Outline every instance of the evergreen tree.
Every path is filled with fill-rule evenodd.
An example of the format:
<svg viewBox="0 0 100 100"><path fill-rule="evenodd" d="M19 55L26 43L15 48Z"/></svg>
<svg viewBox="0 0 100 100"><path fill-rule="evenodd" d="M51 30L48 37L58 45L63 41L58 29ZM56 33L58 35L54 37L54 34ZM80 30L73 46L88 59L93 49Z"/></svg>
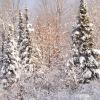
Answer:
<svg viewBox="0 0 100 100"><path fill-rule="evenodd" d="M2 80L3 86L5 88L9 87L15 82L17 82L20 77L20 67L18 54L17 47L17 43L15 41L13 36L12 35L12 31L11 29L9 34L8 34L7 38L4 43L3 48L4 48L3 57L2 70L1 68L2 78L1 76Z"/></svg>
<svg viewBox="0 0 100 100"><path fill-rule="evenodd" d="M6 32L2 31L2 36L1 34L2 41L1 39L2 43L1 46L2 44L1 51L1 66L3 66L3 63L4 59L3 61L4 57L4 49L5 37L5 33Z"/></svg>
<svg viewBox="0 0 100 100"><path fill-rule="evenodd" d="M23 17L20 11L19 16L19 37L18 44L19 52L20 62L22 66L22 71L25 71L23 72L30 75L33 71L33 67L32 60L31 55L32 57L32 50L30 37L30 33L28 27L28 20L27 9L25 9L25 13Z"/></svg>
<svg viewBox="0 0 100 100"><path fill-rule="evenodd" d="M100 77L99 76L99 75L97 71L99 66L98 62L96 60L96 56L94 52L93 53L93 48L94 44L92 34L91 24L90 24L87 12L86 5L84 1L85 0L81 0L80 8L79 12L78 23L78 27L74 30L72 35L73 47L73 53L74 51L73 58L74 66L77 67L79 67L81 70L82 80L81 82L85 83L91 81L89 80L93 80Z"/></svg>

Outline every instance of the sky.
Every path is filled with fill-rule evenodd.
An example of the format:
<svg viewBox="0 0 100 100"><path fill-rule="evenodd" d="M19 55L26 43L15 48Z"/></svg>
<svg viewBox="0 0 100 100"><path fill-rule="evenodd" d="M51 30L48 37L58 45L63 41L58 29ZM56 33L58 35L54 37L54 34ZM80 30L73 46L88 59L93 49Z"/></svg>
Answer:
<svg viewBox="0 0 100 100"><path fill-rule="evenodd" d="M30 10L31 9L32 9L35 4L36 6L36 0L20 0L20 4L22 8L23 7L28 6Z"/></svg>
<svg viewBox="0 0 100 100"><path fill-rule="evenodd" d="M28 9L33 9L37 8L37 7L41 0L20 0L21 2L20 1L21 6L25 7L24 6L26 5L30 8ZM69 5L74 3L74 5L77 1L81 1L79 0L64 0L68 2L66 3L69 4Z"/></svg>
<svg viewBox="0 0 100 100"><path fill-rule="evenodd" d="M38 13L38 10L40 8L40 5L39 5L41 0L21 0L20 4L23 9L27 5L28 8L28 7L31 13L30 13L31 18L33 18L34 14L37 14ZM68 22L72 23L70 22L71 19L70 18L72 18L72 17L69 16L71 16L74 15L75 17L73 17L73 18L76 18L76 14L75 14L77 12L77 8L79 5L78 5L79 3L78 3L80 0L65 0L67 2L65 6L66 6L67 9L67 16L66 16L67 17L67 20ZM69 25L70 28L70 25ZM48 0L49 1L49 0ZM77 4L77 5L76 4ZM75 9L76 9L76 10ZM75 10L75 11L74 11Z"/></svg>
<svg viewBox="0 0 100 100"><path fill-rule="evenodd" d="M42 0L19 0L21 1L20 5L21 3L21 7L23 7L23 8L27 5L28 8L33 12L37 13L37 9L39 8L39 5ZM71 7L74 5L75 6L78 6L76 5L78 1L79 2L81 0L64 0L68 3L66 3L66 7L74 9L73 8L75 7ZM49 1L50 0L48 0L48 1Z"/></svg>

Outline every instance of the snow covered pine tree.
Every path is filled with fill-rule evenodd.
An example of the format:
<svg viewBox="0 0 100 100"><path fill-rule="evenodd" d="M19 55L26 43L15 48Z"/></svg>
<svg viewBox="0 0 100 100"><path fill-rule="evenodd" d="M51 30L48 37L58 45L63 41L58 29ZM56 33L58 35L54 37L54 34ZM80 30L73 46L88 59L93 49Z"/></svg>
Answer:
<svg viewBox="0 0 100 100"><path fill-rule="evenodd" d="M19 59L18 55L19 57L17 49L17 43L16 43L12 34L12 30L10 25L9 27L9 33L6 40L5 41L3 46L4 50L3 55L3 60L1 72L1 78L2 80L1 81L3 85L3 88L7 89L8 87L12 86L13 83L18 81L18 80L20 77L20 68Z"/></svg>
<svg viewBox="0 0 100 100"><path fill-rule="evenodd" d="M3 65L3 63L4 59L3 61L4 57L4 49L5 37L5 32L4 31L0 32L2 33L1 38L2 39L1 42L2 40L1 46L2 44L1 51L1 62L0 67L1 65L0 69L0 71Z"/></svg>
<svg viewBox="0 0 100 100"><path fill-rule="evenodd" d="M82 80L78 82L83 83L89 83L91 79L92 80L100 78L99 77L99 64L96 60L96 56L94 52L93 51L93 44L94 46L92 34L92 29L90 28L92 24L89 21L88 14L87 16L86 2L85 4L84 0L81 0L80 9L78 20L78 26L73 32L72 37L73 45L73 49L72 49L74 54L73 55L73 62L75 67L79 67L81 70Z"/></svg>
<svg viewBox="0 0 100 100"><path fill-rule="evenodd" d="M21 67L22 71L25 71L23 73L27 74L29 77L31 75L33 71L32 56L32 50L30 36L30 32L28 28L28 20L27 9L25 9L25 11L24 18L21 13L20 11L19 14L19 28L18 26L19 30L19 34L18 45L19 52L20 62L22 69Z"/></svg>

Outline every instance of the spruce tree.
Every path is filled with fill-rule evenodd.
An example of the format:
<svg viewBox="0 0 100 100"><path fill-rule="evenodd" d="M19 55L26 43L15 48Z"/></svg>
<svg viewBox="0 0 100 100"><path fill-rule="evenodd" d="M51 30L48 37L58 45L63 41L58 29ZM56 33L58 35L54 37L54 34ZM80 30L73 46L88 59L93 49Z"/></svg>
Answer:
<svg viewBox="0 0 100 100"><path fill-rule="evenodd" d="M98 62L96 60L96 56L94 52L93 51L93 47L94 45L92 33L91 24L89 21L89 18L87 13L86 2L85 4L84 0L81 0L80 3L81 3L80 6L78 21L78 27L74 30L72 35L73 47L73 62L75 67L79 67L80 70L81 68L81 72L82 80L79 82L85 83L90 82L88 81L93 80L99 78L99 75L97 71L99 66Z"/></svg>
<svg viewBox="0 0 100 100"><path fill-rule="evenodd" d="M1 66L3 66L3 63L4 59L3 61L4 57L4 49L5 37L5 33L6 32L2 31L2 35L1 36L2 40L0 41L2 41L1 46Z"/></svg>
<svg viewBox="0 0 100 100"><path fill-rule="evenodd" d="M13 36L12 35L12 30L9 30L10 33L8 34L7 39L6 38L3 46L4 49L3 54L3 60L2 67L1 71L2 77L1 76L3 87L6 88L12 86L13 83L18 81L18 80L20 77L20 71L19 56L18 58L19 54L18 56L17 43L15 41Z"/></svg>
<svg viewBox="0 0 100 100"><path fill-rule="evenodd" d="M25 9L25 13L23 17L20 11L19 14L19 32L18 47L19 51L20 63L22 67L22 71L24 71L24 73L28 74L26 75L31 75L33 71L32 56L32 50L30 37L30 33L28 27L28 20L27 9Z"/></svg>

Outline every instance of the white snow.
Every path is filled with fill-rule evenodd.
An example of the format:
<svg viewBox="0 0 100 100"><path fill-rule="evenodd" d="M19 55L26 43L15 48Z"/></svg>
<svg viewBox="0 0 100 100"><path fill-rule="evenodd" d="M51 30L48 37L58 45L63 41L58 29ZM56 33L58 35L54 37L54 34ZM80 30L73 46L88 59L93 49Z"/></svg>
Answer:
<svg viewBox="0 0 100 100"><path fill-rule="evenodd" d="M86 38L86 36L84 36L83 35L82 40L85 40Z"/></svg>
<svg viewBox="0 0 100 100"><path fill-rule="evenodd" d="M89 26L92 27L93 27L93 23L90 23Z"/></svg>
<svg viewBox="0 0 100 100"><path fill-rule="evenodd" d="M85 60L85 59L82 55L79 60L80 60L81 67L82 65L83 67L83 64Z"/></svg>
<svg viewBox="0 0 100 100"><path fill-rule="evenodd" d="M84 74L83 72L83 77L86 78L90 78L92 73L91 72L91 71L87 69L88 70L85 70Z"/></svg>
<svg viewBox="0 0 100 100"><path fill-rule="evenodd" d="M27 25L29 32L34 32L34 28L33 28L32 24L29 24Z"/></svg>
<svg viewBox="0 0 100 100"><path fill-rule="evenodd" d="M79 35L81 33L79 31L75 31L74 33L75 35Z"/></svg>
<svg viewBox="0 0 100 100"><path fill-rule="evenodd" d="M93 50L96 54L100 55L100 49L93 49Z"/></svg>
<svg viewBox="0 0 100 100"><path fill-rule="evenodd" d="M99 73L98 74L100 78L100 69L95 69L95 73Z"/></svg>

